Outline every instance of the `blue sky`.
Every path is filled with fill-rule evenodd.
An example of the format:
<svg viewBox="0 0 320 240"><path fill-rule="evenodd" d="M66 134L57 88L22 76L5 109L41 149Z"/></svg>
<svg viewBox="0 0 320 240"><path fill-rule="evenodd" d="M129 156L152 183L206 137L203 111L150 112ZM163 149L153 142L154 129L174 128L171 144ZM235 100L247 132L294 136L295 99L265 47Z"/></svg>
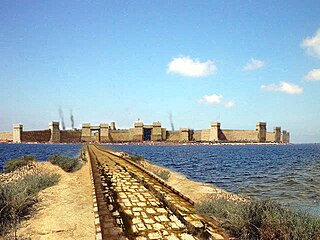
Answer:
<svg viewBox="0 0 320 240"><path fill-rule="evenodd" d="M0 131L11 131L13 123L23 123L25 129L46 129L50 121L59 119L58 108L62 108L67 127L71 126L69 119L72 108L76 127L80 127L82 122L98 123L116 121L118 128L128 128L139 118L146 123L161 121L163 126L170 129L169 116L171 112L175 128L186 127L197 129L208 128L211 121L220 121L223 129L254 129L257 121L266 121L270 132L275 125L290 131L292 142L320 142L320 1L310 1L2 1L0 7L0 96L2 100L0 107Z"/></svg>

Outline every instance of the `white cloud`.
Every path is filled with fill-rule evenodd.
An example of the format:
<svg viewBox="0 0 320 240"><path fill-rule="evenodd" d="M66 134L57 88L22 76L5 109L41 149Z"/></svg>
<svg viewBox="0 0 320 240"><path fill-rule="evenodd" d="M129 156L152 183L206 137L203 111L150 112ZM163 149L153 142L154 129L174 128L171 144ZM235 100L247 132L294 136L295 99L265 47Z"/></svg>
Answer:
<svg viewBox="0 0 320 240"><path fill-rule="evenodd" d="M308 37L302 41L304 42L301 43L301 47L306 49L308 53L308 54L313 55L319 57L320 57L320 30L319 28L313 37Z"/></svg>
<svg viewBox="0 0 320 240"><path fill-rule="evenodd" d="M213 62L209 60L205 62L200 62L200 61L196 59L194 60L188 56L184 57L183 56L181 57L177 57L172 60L169 64L168 66L167 73L174 73L189 77L202 77L207 76L211 74L213 74L217 71L217 67L216 66Z"/></svg>
<svg viewBox="0 0 320 240"><path fill-rule="evenodd" d="M207 95L203 96L202 98L197 101L200 103L213 105L216 104L220 104L223 100L223 96L221 95L213 94L209 96Z"/></svg>
<svg viewBox="0 0 320 240"><path fill-rule="evenodd" d="M228 101L225 105L226 108L233 108L235 106L235 102L231 100L232 101Z"/></svg>
<svg viewBox="0 0 320 240"><path fill-rule="evenodd" d="M242 71L250 71L258 69L263 67L264 65L265 67L265 62L261 60L256 60L258 59L251 58L251 59L242 69Z"/></svg>
<svg viewBox="0 0 320 240"><path fill-rule="evenodd" d="M198 100L198 103L202 104L213 105L223 104L226 108L231 108L235 106L235 102L233 101L227 101L223 99L225 98L221 95L215 94L211 94L213 95L206 95L202 97L202 98Z"/></svg>
<svg viewBox="0 0 320 240"><path fill-rule="evenodd" d="M320 69L313 69L303 78L307 81L319 81L320 79Z"/></svg>
<svg viewBox="0 0 320 240"><path fill-rule="evenodd" d="M292 83L286 82L283 81L278 84L274 84L262 85L261 88L262 90L269 91L273 91L282 92L290 94L299 94L303 93L303 88L297 85Z"/></svg>

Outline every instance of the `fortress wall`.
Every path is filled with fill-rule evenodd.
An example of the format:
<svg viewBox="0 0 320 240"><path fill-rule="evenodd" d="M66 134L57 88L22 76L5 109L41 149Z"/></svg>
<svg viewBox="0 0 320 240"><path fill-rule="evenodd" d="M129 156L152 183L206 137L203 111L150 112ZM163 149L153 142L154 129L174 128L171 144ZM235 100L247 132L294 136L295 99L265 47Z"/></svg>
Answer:
<svg viewBox="0 0 320 240"><path fill-rule="evenodd" d="M195 130L193 133L192 137L191 135L191 140L194 141L201 141L201 134L202 130Z"/></svg>
<svg viewBox="0 0 320 240"><path fill-rule="evenodd" d="M275 140L275 133L271 132L267 132L266 135L266 141L269 142L274 142Z"/></svg>
<svg viewBox="0 0 320 240"><path fill-rule="evenodd" d="M167 141L179 141L180 139L180 132L178 131L168 131L167 134Z"/></svg>
<svg viewBox="0 0 320 240"><path fill-rule="evenodd" d="M51 135L51 131L49 130L41 130L37 131L23 131L21 135L21 141L24 142L49 142L50 140Z"/></svg>
<svg viewBox="0 0 320 240"><path fill-rule="evenodd" d="M199 140L206 142L210 141L209 140L210 134L210 129L205 129L207 130L202 130L201 133L201 139Z"/></svg>
<svg viewBox="0 0 320 240"><path fill-rule="evenodd" d="M13 139L13 133L11 132L0 132L0 141L12 141Z"/></svg>
<svg viewBox="0 0 320 240"><path fill-rule="evenodd" d="M258 140L258 132L254 130L222 130L220 131L219 132L219 140L234 141L253 141L257 142Z"/></svg>
<svg viewBox="0 0 320 240"><path fill-rule="evenodd" d="M81 131L60 131L60 142L65 143L80 143L81 141Z"/></svg>
<svg viewBox="0 0 320 240"><path fill-rule="evenodd" d="M130 137L131 134L130 134L129 130L110 130L110 141L113 142L114 142L131 141L132 139Z"/></svg>

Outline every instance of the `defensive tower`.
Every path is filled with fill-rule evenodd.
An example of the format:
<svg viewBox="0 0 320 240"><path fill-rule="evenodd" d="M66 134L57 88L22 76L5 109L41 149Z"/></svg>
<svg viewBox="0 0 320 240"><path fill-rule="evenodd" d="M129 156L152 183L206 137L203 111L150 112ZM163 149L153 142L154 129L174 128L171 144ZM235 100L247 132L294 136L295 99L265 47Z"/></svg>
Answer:
<svg viewBox="0 0 320 240"><path fill-rule="evenodd" d="M21 143L21 137L23 129L23 125L21 124L13 124L13 142L16 143Z"/></svg>
<svg viewBox="0 0 320 240"><path fill-rule="evenodd" d="M50 122L49 125L49 129L51 132L50 142L53 143L59 143L60 141L60 135L59 122Z"/></svg>
<svg viewBox="0 0 320 240"><path fill-rule="evenodd" d="M256 125L256 130L258 133L258 142L266 142L266 122L258 122Z"/></svg>
<svg viewBox="0 0 320 240"><path fill-rule="evenodd" d="M213 142L214 141L219 141L219 138L220 124L221 126L220 122L211 122L210 126L210 130L209 141Z"/></svg>

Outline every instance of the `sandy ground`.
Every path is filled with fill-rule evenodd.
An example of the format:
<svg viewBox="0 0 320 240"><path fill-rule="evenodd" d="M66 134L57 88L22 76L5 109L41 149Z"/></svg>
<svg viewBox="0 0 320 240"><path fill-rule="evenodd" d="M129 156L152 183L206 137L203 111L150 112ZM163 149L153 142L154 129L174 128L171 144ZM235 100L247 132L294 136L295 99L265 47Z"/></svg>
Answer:
<svg viewBox="0 0 320 240"><path fill-rule="evenodd" d="M40 163L43 169L60 174L61 178L58 184L42 191L39 195L40 200L36 207L36 212L29 220L23 221L21 226L18 232L18 236L24 239L41 240L73 239L82 240L86 240L95 239L95 234L94 217L92 203L92 189L88 163L75 173L67 173L58 167L47 162L45 163ZM224 197L239 200L239 196L228 193L212 185L193 181L178 173L170 170L170 177L166 182L186 196L196 202L199 202L214 197ZM152 164L144 160L143 164L149 171L160 170L166 169Z"/></svg>
<svg viewBox="0 0 320 240"><path fill-rule="evenodd" d="M18 236L25 238L23 239L42 240L73 239L82 240L80 239L86 240L95 239L95 232L93 208L91 180L89 170L89 164L84 165L80 170L74 173L67 173L58 167L48 163L41 163L43 168L61 175L61 178L58 184L42 191L39 195L40 200L36 207L35 215L28 220L23 222L21 227L18 231Z"/></svg>

